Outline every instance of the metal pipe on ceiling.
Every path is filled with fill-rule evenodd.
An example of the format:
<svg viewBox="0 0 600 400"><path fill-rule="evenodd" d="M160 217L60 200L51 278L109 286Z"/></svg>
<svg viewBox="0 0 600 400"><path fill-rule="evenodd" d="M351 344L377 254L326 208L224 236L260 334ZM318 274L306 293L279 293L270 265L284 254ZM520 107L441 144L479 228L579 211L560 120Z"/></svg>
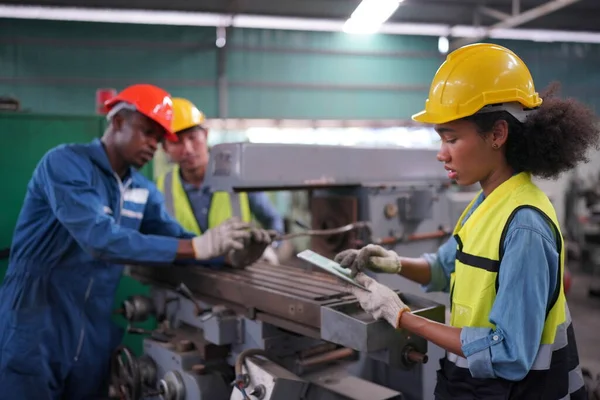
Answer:
<svg viewBox="0 0 600 400"><path fill-rule="evenodd" d="M541 5L509 17L504 17L495 10L487 8L483 8L482 12L486 12L489 16L492 11L496 14L495 17L501 19L501 21L489 27L483 28L483 34L453 41L450 46L452 50L460 47L489 37L489 32L500 29L509 29L521 25L539 18L578 2L579 0L551 0ZM513 4L513 12L519 9L519 4L516 0Z"/></svg>
<svg viewBox="0 0 600 400"><path fill-rule="evenodd" d="M42 6L20 6L0 4L0 18L32 19L49 20L162 25L199 26L229 26L243 28L307 31L342 32L345 21L304 18L278 17L257 15L229 15L212 13L144 10L85 8ZM473 26L417 23L385 23L378 32L385 34L468 38L489 37L495 39L505 39L550 42L600 43L600 33L594 32L548 30L544 29L515 29L509 27L524 23L531 15L533 9L510 18L516 19L502 21L502 25L496 26L492 29ZM573 3L578 0L554 0L552 7L562 8L564 5Z"/></svg>

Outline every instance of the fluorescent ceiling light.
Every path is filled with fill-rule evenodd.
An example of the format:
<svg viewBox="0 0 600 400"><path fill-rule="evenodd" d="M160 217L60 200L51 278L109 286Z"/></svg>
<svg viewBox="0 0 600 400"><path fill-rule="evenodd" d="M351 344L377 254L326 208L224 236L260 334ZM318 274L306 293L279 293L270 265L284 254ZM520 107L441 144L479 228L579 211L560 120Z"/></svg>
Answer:
<svg viewBox="0 0 600 400"><path fill-rule="evenodd" d="M449 40L448 38L444 36L440 36L438 40L438 50L440 53L441 54L446 54L449 50Z"/></svg>
<svg viewBox="0 0 600 400"><path fill-rule="evenodd" d="M214 13L119 9L101 9L43 6L17 6L0 4L0 19L5 18L114 23L192 26L230 26L242 28L285 30L341 32L345 25L343 20L329 20L302 18L277 17L257 15L242 15L234 16ZM600 32L519 29L491 29L488 36L493 39L502 39L550 42L600 43ZM385 23L379 27L378 32L387 34L400 35L470 37L478 37L484 28L471 26L450 26L442 24L408 23Z"/></svg>
<svg viewBox="0 0 600 400"><path fill-rule="evenodd" d="M388 20L391 15L397 10L399 3L403 0L362 0L351 16L346 22L343 29L347 33L369 34L377 32L384 22Z"/></svg>

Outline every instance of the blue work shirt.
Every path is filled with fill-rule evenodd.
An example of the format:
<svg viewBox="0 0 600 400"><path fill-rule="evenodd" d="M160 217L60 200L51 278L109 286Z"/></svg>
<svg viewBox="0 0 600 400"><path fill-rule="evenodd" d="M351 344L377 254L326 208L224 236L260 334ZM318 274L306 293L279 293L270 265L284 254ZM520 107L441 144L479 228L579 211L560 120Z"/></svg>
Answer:
<svg viewBox="0 0 600 400"><path fill-rule="evenodd" d="M489 316L489 321L496 326L495 330L485 327L463 327L460 338L464 355L467 359L470 372L474 378L502 378L514 381L522 380L527 374L532 366L537 354L545 322L547 305L550 301L556 285L560 261L553 229L539 212L528 208L518 210L509 225L504 243L505 251L499 272L499 285L496 298ZM425 291L449 291L450 275L455 269L457 241L453 237L440 247L437 254L424 254L431 268L431 282L424 286ZM464 218L463 224L484 199L482 193ZM496 344L491 338L497 335L502 343Z"/></svg>
<svg viewBox="0 0 600 400"><path fill-rule="evenodd" d="M249 192L248 196L250 211L265 229L271 229L280 233L284 233L284 224L283 219L271 203L266 193L262 192ZM202 185L199 187L193 184L187 183L182 179L183 187L187 195L197 222L201 231L204 232L208 229L208 214L214 193L208 185Z"/></svg>
<svg viewBox="0 0 600 400"><path fill-rule="evenodd" d="M0 383L12 391L5 395L12 399L87 398L99 396L109 370L109 356L121 339L122 332L112 322L114 296L121 277L124 262L171 264L175 259L180 238L190 238L195 235L186 231L167 213L162 195L153 183L132 168L121 178L115 174L100 139L87 144L60 145L45 154L33 172L14 232L7 273L0 291Z"/></svg>

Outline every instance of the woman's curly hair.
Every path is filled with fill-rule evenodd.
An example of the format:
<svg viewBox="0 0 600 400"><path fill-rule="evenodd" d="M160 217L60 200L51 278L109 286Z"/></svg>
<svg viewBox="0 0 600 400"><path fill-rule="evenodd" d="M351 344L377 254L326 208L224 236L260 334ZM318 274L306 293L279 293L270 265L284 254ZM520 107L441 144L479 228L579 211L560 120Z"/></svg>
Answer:
<svg viewBox="0 0 600 400"><path fill-rule="evenodd" d="M599 150L600 136L600 126L596 116L591 109L574 99L562 99L557 96L561 86L557 83L552 83L542 96L543 102L541 106L529 115L524 123L520 122L507 112L503 111L477 114L466 118L476 124L479 132L483 134L491 131L497 121L503 120L507 121L509 133L506 144L506 157L509 164L516 172L529 172L533 175L543 178L556 178L563 172L573 169L579 162L588 162L587 152L592 147Z"/></svg>

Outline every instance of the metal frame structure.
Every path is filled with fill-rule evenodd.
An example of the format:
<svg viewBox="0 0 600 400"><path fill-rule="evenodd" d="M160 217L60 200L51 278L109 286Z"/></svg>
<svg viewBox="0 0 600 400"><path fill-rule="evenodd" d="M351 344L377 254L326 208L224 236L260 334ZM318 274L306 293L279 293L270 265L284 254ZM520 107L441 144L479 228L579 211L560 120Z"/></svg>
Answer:
<svg viewBox="0 0 600 400"><path fill-rule="evenodd" d="M0 5L0 17L14 18L167 25L212 26L217 27L216 35L226 46L226 30L230 28L243 28L318 31L342 31L345 20L349 17L357 3L347 0L315 0L308 2L293 0L283 0L275 7L269 1L243 2L235 1L223 2L205 1L187 2L176 0L167 4L153 0L139 0L127 3L110 0L5 0ZM390 34L435 36L475 40L487 37L503 39L600 43L599 26L593 18L600 10L600 4L592 0L549 0L543 4L529 0L497 0L492 8L481 0L404 0L399 8L386 24L382 26L380 32ZM552 12L565 9L559 18L547 18ZM566 7L581 3L580 8ZM520 25L527 29L514 29Z"/></svg>

